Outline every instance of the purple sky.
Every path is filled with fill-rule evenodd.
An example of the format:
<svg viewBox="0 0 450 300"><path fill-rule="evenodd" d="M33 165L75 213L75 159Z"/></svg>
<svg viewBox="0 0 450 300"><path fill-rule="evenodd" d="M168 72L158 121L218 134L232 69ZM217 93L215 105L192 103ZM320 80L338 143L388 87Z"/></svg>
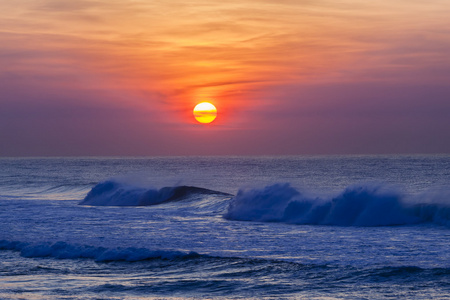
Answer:
<svg viewBox="0 0 450 300"><path fill-rule="evenodd" d="M101 0L70 1L60 0L0 1L0 156L159 155L244 155L450 153L450 4L447 0L417 1L294 1L242 0L238 1L194 0L187 1ZM214 102L218 110L218 118L209 125L197 124L192 115L193 106L202 101Z"/></svg>

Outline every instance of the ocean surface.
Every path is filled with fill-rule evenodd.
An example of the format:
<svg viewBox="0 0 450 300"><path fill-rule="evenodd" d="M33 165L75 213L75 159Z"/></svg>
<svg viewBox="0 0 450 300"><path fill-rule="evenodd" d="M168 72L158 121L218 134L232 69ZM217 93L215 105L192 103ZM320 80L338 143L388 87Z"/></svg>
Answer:
<svg viewBox="0 0 450 300"><path fill-rule="evenodd" d="M0 158L0 299L399 299L450 299L450 155L417 156L316 156L256 157L160 157L138 158Z"/></svg>

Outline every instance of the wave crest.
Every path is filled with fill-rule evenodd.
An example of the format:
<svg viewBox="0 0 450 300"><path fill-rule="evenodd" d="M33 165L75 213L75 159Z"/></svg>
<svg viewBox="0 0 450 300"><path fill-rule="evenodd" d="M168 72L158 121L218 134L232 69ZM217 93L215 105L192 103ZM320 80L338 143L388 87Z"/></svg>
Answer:
<svg viewBox="0 0 450 300"><path fill-rule="evenodd" d="M231 220L277 222L282 222L296 224L323 225L352 226L388 226L427 223L434 223L450 227L450 205L443 203L430 203L414 204L405 202L405 196L398 192L387 189L381 186L364 185L349 187L340 194L334 197L324 199L307 197L286 183L272 185L259 189L240 190L232 200L224 217Z"/></svg>
<svg viewBox="0 0 450 300"><path fill-rule="evenodd" d="M79 203L81 205L106 206L142 206L155 205L168 202L180 201L188 198L194 195L229 195L229 194L193 186L186 186L164 187L160 189L148 189L132 186L114 181L106 181L96 185L87 195L84 200Z"/></svg>
<svg viewBox="0 0 450 300"><path fill-rule="evenodd" d="M20 252L21 257L32 258L50 257L60 259L78 259L80 258L93 259L98 262L123 261L131 262L155 259L171 260L176 259L186 259L203 256L195 252L187 252L163 250L151 250L144 248L136 248L132 247L126 248L108 248L74 244L70 244L63 242L49 243L33 244L15 241L0 240L0 250L10 250Z"/></svg>

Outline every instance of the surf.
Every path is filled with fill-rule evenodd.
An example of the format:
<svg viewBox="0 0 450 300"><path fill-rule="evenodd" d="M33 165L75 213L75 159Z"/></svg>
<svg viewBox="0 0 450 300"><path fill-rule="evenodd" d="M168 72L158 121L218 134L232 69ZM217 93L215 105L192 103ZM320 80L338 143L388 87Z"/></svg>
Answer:
<svg viewBox="0 0 450 300"><path fill-rule="evenodd" d="M196 197L200 198L207 195L222 196L233 196L229 194L222 192L194 186L185 186L185 185L169 187L164 187L159 189L151 188L143 188L120 182L111 180L102 182L93 187L86 196L79 204L81 205L100 206L147 206L156 205L164 203L175 202L191 199Z"/></svg>
<svg viewBox="0 0 450 300"><path fill-rule="evenodd" d="M348 187L338 195L323 198L306 195L293 187L288 183L279 183L255 189L241 189L231 201L224 215L225 219L242 221L275 222L304 225L364 226L362 227L411 225L428 223L450 227L450 207L446 193L434 195L433 198L411 201L408 196L386 186L380 185L361 184Z"/></svg>
<svg viewBox="0 0 450 300"><path fill-rule="evenodd" d="M193 251L187 252L172 250L152 250L145 248L128 247L124 248L120 247L114 248L97 247L93 246L67 243L62 241L53 243L46 242L42 243L31 243L15 241L0 240L0 250L7 250L19 252L22 257L29 258L44 258L46 257L58 259L92 259L98 262L106 262L119 261L134 262L155 259L169 260L193 258L203 256Z"/></svg>

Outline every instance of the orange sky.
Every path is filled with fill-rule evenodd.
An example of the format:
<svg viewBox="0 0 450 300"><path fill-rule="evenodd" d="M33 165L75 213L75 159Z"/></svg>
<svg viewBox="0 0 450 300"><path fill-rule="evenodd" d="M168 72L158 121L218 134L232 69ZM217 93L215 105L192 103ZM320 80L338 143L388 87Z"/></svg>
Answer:
<svg viewBox="0 0 450 300"><path fill-rule="evenodd" d="M282 1L248 0L234 1L196 0L189 1L99 0L72 1L0 0L0 73L1 103L4 108L0 137L8 143L0 155L116 155L254 154L368 153L377 152L450 152L448 128L450 67L450 5L447 0L417 1ZM196 123L192 116L192 108L201 101L212 101L220 113L208 130ZM60 139L67 139L66 146L61 146ZM148 136L157 139L157 148ZM204 145L211 140L215 145Z"/></svg>

